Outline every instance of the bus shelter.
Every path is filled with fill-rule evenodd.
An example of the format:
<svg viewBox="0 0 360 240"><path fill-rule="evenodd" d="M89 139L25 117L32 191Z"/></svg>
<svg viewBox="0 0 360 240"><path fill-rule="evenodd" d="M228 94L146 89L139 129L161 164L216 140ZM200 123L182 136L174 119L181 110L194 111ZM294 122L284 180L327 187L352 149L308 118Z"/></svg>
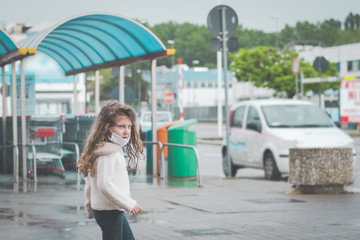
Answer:
<svg viewBox="0 0 360 240"><path fill-rule="evenodd" d="M0 67L2 67L2 104L3 102L2 111L3 115L2 126L3 131L2 134L2 142L5 143L6 141L6 118L7 114L6 95L7 92L5 80L5 65L10 64L12 65L12 78L11 80L13 88L12 89L12 118L13 146L7 146L3 146L3 155L1 156L3 160L3 164L2 169L5 169L5 151L6 147L10 147L13 148L13 169L14 181L17 182L18 180L18 170L19 162L18 155L19 149L18 151L17 118L17 100L16 75L15 62L20 60L20 81L21 117L21 123L22 129L26 129L25 112L25 81L23 67L23 59L28 56L36 53L36 49L30 48L22 48L2 29L0 29ZM22 135L22 142L24 143L26 139L25 131ZM21 149L25 152L27 147L23 144ZM23 169L23 176L26 180L26 168L25 171ZM26 158L25 161L26 164Z"/></svg>
<svg viewBox="0 0 360 240"><path fill-rule="evenodd" d="M95 108L96 114L99 110L99 94L100 90L99 75L99 70L105 68L119 66L119 101L125 104L124 93L125 86L124 79L124 71L125 65L145 61L151 61L151 65L152 77L151 81L152 95L152 105L153 139L156 142L156 59L168 56L165 46L151 31L141 24L131 19L116 14L102 13L88 13L76 16L63 21L49 28L28 37L17 44L10 40L12 44L10 50L4 54L0 51L0 66L5 66L6 64L13 63L13 80L16 87L15 66L15 61L20 60L29 55L34 54L38 51L45 53L56 61L64 71L66 76L74 75L74 93L73 114L77 114L77 101L76 74L95 71ZM24 81L23 77L21 77L21 100L23 97L21 117L24 118L24 127L21 128L25 130L25 97L22 96ZM13 97L12 101L13 111L13 119L16 118L16 88L13 88ZM9 42L10 37L2 30L0 42ZM23 179L26 180L26 167L23 167ZM23 153L23 166L26 166L26 157ZM26 137L24 132L22 135L24 142ZM16 131L16 124L13 124L14 128L13 131ZM23 67L21 67L21 76L23 75ZM152 151L156 154L156 150Z"/></svg>

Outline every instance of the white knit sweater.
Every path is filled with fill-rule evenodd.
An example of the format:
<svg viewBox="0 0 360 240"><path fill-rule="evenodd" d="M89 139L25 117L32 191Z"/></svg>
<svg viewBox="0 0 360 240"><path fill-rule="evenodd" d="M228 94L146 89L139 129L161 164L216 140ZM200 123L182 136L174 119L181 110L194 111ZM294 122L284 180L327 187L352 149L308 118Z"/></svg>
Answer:
<svg viewBox="0 0 360 240"><path fill-rule="evenodd" d="M85 195L86 197L85 208L88 218L93 218L92 209L97 210L109 210L124 209L129 212L135 207L136 201L132 199L130 192L129 180L126 163L122 149L119 145L108 142L102 147L95 151L100 155L96 161L96 173L94 177L88 175L85 179Z"/></svg>

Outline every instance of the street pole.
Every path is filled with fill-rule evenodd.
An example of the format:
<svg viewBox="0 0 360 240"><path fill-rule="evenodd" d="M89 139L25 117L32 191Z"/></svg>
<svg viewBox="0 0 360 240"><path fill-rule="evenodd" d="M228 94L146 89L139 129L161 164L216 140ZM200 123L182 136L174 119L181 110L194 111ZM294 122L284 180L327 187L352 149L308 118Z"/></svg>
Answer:
<svg viewBox="0 0 360 240"><path fill-rule="evenodd" d="M182 90L183 86L182 69L181 65L182 63L182 59L180 58L178 58L178 66L179 66L178 70L179 82L178 81L179 87L178 98L179 102L180 120L182 121L184 120L183 109L183 94Z"/></svg>
<svg viewBox="0 0 360 240"><path fill-rule="evenodd" d="M223 58L224 78L225 88L224 86L225 92L225 111L226 129L225 134L226 140L227 152L226 157L227 155L228 170L228 174L231 175L231 162L229 148L229 128L228 107L228 89L227 68L227 40L226 19L226 10L225 12L226 7L224 5L221 10L221 14L222 32L222 44Z"/></svg>
<svg viewBox="0 0 360 240"><path fill-rule="evenodd" d="M223 114L221 100L221 78L222 62L221 58L222 56L221 51L218 51L217 54L217 88L218 94L217 92L218 100L218 106L217 110L218 122L218 136L221 137L222 135L222 123L223 125L222 114Z"/></svg>
<svg viewBox="0 0 360 240"><path fill-rule="evenodd" d="M303 80L304 78L303 71L300 71L300 78L301 84L300 82L301 91L300 89L301 94L301 98L302 100L304 95Z"/></svg>
<svg viewBox="0 0 360 240"><path fill-rule="evenodd" d="M7 86L5 80L5 66L2 66L2 102L3 106L2 111L2 135L2 142L5 147L6 143L6 137L7 131L6 127L7 113L7 98L6 100ZM1 151L3 151L2 158L2 173L5 173L6 171L6 164L7 166L6 157L6 148L5 148Z"/></svg>
<svg viewBox="0 0 360 240"><path fill-rule="evenodd" d="M321 86L322 78L321 80L322 65L322 58L319 58L319 79L320 77L319 84L319 108L321 108L321 90L322 92Z"/></svg>
<svg viewBox="0 0 360 240"><path fill-rule="evenodd" d="M298 72L295 76L295 99L298 99Z"/></svg>

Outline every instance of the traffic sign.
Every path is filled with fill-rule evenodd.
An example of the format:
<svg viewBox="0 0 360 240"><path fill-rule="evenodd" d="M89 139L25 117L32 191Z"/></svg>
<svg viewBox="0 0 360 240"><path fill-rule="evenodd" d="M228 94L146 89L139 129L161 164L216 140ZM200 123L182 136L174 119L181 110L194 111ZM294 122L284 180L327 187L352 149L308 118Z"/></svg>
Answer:
<svg viewBox="0 0 360 240"><path fill-rule="evenodd" d="M323 56L319 56L321 57L316 57L316 59L314 61L313 65L314 69L318 72L324 72L328 69L329 63Z"/></svg>
<svg viewBox="0 0 360 240"><path fill-rule="evenodd" d="M296 57L294 60L293 58L292 65L292 71L294 75L297 75L299 71L300 67L300 64L298 59Z"/></svg>
<svg viewBox="0 0 360 240"><path fill-rule="evenodd" d="M223 8L225 8L225 19L227 34L228 37L234 34L237 29L238 25L238 19L235 11L230 7L226 5L219 5L215 7L210 11L210 12L207 19L207 24L210 31L212 33L216 36L222 36L222 27L221 25L222 21L221 19L222 15L221 13Z"/></svg>
<svg viewBox="0 0 360 240"><path fill-rule="evenodd" d="M173 93L165 93L164 98L165 103L173 103L174 99L175 98Z"/></svg>
<svg viewBox="0 0 360 240"><path fill-rule="evenodd" d="M124 98L126 104L130 105L134 102L135 98L135 94L133 89L130 86L126 85L125 86L124 92L125 96L125 100ZM118 100L119 100L119 86L118 84L112 89L111 94L111 99Z"/></svg>

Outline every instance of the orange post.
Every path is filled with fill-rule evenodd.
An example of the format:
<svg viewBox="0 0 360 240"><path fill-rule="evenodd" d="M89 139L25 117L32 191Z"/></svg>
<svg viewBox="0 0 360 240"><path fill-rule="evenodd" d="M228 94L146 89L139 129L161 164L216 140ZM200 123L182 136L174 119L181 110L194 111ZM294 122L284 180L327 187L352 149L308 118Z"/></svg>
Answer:
<svg viewBox="0 0 360 240"><path fill-rule="evenodd" d="M162 144L164 143L168 143L168 136L167 129L172 126L181 122L183 121L179 120L177 121L175 121L162 127L158 128L157 133L157 141L161 142ZM160 150L161 149L157 148L157 173L159 176L160 172L160 168L159 164L160 160ZM164 150L164 157L167 157L168 155L168 150L167 146Z"/></svg>

